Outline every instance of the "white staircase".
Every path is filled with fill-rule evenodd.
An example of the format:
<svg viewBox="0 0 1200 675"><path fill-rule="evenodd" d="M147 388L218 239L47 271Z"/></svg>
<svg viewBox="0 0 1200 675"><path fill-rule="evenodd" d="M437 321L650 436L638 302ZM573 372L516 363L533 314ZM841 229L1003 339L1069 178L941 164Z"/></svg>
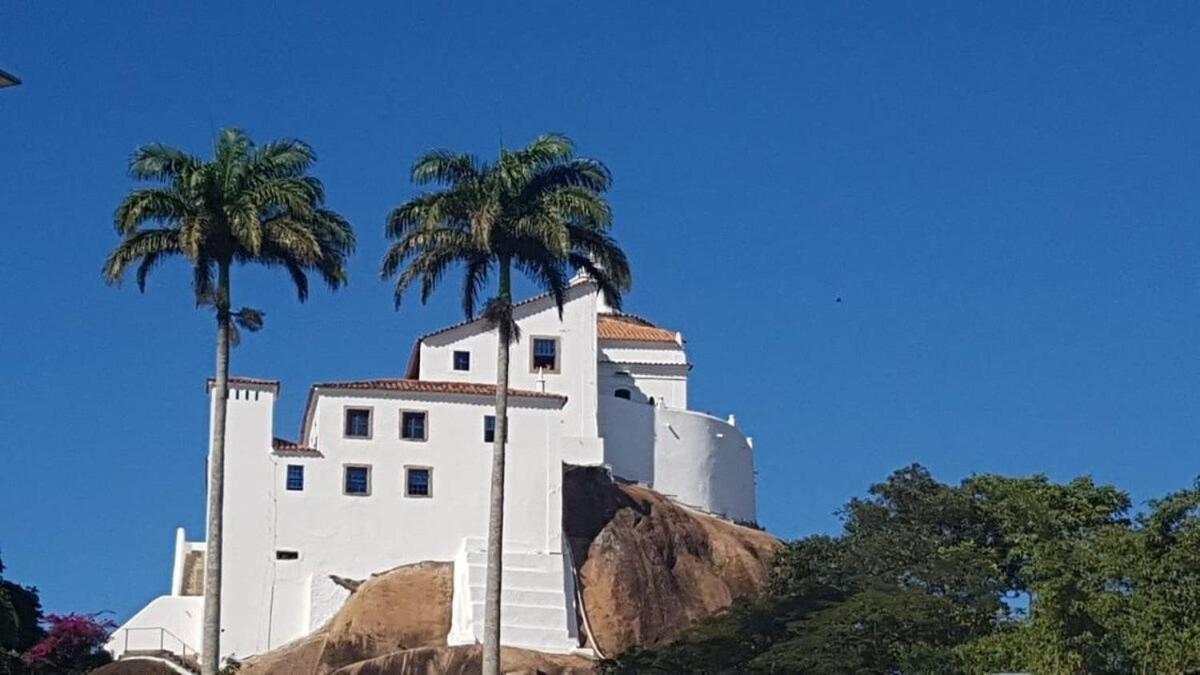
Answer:
<svg viewBox="0 0 1200 675"><path fill-rule="evenodd" d="M576 615L574 577L563 555L534 552L531 547L506 542L506 549L503 555L501 641L503 645L553 653L576 653L580 651ZM486 557L486 543L482 540L472 538L464 540L455 559L452 624L448 639L450 645L482 643L484 623L484 600L487 564Z"/></svg>

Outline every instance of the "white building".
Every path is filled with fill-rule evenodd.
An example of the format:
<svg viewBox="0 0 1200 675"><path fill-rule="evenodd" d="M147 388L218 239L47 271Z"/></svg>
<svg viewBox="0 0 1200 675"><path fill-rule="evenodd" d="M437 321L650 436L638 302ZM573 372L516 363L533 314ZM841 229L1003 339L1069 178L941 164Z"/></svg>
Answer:
<svg viewBox="0 0 1200 675"><path fill-rule="evenodd" d="M498 337L481 319L421 336L414 345L404 378L320 383L310 387L298 442L280 440L272 422L278 382L240 378L231 379L228 407L222 655L244 657L277 647L317 629L339 608L348 593L330 577L361 578L400 565L427 560L454 561L454 604L449 644L473 643L482 635L485 544ZM548 294L522 302L514 308L522 339L512 347L502 637L505 644L551 652L570 652L580 648L573 567L562 537L562 465L607 465L615 476L645 484L689 506L739 521L755 521L755 482L751 442L733 422L687 409L688 364L682 335L608 308L592 282L577 278L567 293L561 316ZM177 536L171 594L156 598L115 632L108 648L118 655L127 650L193 651L201 645L203 543L186 542L182 529Z"/></svg>

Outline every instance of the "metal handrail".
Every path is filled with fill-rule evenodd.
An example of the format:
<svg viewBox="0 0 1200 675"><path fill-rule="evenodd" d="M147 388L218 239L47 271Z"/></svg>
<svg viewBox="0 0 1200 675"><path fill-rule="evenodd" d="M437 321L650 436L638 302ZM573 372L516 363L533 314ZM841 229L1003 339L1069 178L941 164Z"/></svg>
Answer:
<svg viewBox="0 0 1200 675"><path fill-rule="evenodd" d="M182 650L179 655L184 658L187 658L190 652L193 658L199 658L199 651L189 645L181 638L169 630L164 627L128 627L123 629L124 635L124 653L129 652L129 635L131 631L159 631L159 651L166 653L169 651L165 649L165 639L168 635L175 640L180 646Z"/></svg>

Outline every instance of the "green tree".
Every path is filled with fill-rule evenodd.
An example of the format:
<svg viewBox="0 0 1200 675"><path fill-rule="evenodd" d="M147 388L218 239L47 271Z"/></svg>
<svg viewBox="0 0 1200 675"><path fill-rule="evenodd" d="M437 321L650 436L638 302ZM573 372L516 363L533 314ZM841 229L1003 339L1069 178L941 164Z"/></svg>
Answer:
<svg viewBox="0 0 1200 675"><path fill-rule="evenodd" d="M990 475L974 476L955 486L936 481L922 467L912 465L871 488L867 497L851 499L842 512L845 527L839 537L815 536L791 542L780 551L767 595L696 626L681 640L669 646L621 655L604 665L610 672L669 673L963 673L1034 672L1040 675L1200 673L1200 485L1150 502L1148 511L1131 516L1128 494L1083 477L1060 485L1040 476L1013 478Z"/></svg>
<svg viewBox="0 0 1200 675"><path fill-rule="evenodd" d="M307 173L316 159L311 147L297 140L280 140L257 147L243 131L228 128L217 135L212 159L207 161L177 149L157 144L140 147L129 166L132 178L154 184L132 191L117 208L114 221L121 241L104 262L103 275L108 284L119 284L130 267L136 265L136 282L143 291L148 273L169 257L183 258L191 267L196 304L213 307L217 325L213 436L209 465L209 491L202 666L205 675L216 675L219 661L220 604L225 437L230 345L238 338L234 323L246 330L259 330L263 314L249 307L234 311L231 299L231 269L240 263L282 268L288 273L302 302L308 297L308 273L317 273L332 290L346 283L345 258L354 248L352 228L344 218L325 207L322 183Z"/></svg>
<svg viewBox="0 0 1200 675"><path fill-rule="evenodd" d="M36 588L21 585L3 577L4 565L0 560L0 675L22 672L23 668L20 655L42 639L46 632L41 628L42 610L38 593Z"/></svg>
<svg viewBox="0 0 1200 675"><path fill-rule="evenodd" d="M612 306L619 308L622 294L629 288L631 279L628 259L609 234L613 214L603 196L612 182L608 169L597 160L575 157L573 143L567 137L550 133L519 150L501 150L495 162L488 164L471 155L439 150L423 155L412 167L411 178L418 185L437 185L438 190L421 194L392 210L385 233L393 242L382 262L381 277L394 280L397 308L407 289L418 284L423 304L450 268L459 265L465 270L461 298L465 316L474 319L490 279L497 279L496 296L487 302L482 314L496 328L498 338L495 436L490 491L484 649L484 673L499 673L501 577L505 455L510 346L519 337L513 320L512 271L516 269L553 296L560 313L573 269L586 270Z"/></svg>

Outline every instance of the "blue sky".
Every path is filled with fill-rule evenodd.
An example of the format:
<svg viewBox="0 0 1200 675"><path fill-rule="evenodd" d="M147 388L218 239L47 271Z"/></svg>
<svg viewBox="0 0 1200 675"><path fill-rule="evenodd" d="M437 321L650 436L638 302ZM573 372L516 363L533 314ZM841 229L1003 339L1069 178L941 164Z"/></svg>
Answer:
<svg viewBox="0 0 1200 675"><path fill-rule="evenodd" d="M737 417L756 440L761 522L785 538L837 529L836 508L896 467L919 461L948 481L976 472L1082 474L1121 485L1141 501L1187 485L1200 470L1200 77L1200 6L1193 4L1005 3L994 10L957 3L724 3L485 3L308 3L281 10L264 3L9 3L0 6L0 66L25 78L23 87L0 91L0 373L0 547L11 578L40 586L51 610L111 610L123 618L169 586L173 528L201 533L206 425L203 380L212 372L212 317L193 309L183 266L161 268L146 293L105 287L97 271L115 238L110 214L132 184L124 170L135 147L157 140L205 154L217 129L237 124L259 139L296 136L314 145L331 204L356 224L360 240L349 288L298 305L281 275L239 270L235 302L267 310L267 328L234 351L234 372L283 380L276 427L294 436L307 384L319 380L401 375L413 336L460 318L452 289L395 313L377 270L387 209L414 193L406 172L416 154L436 146L489 154L549 130L565 131L615 173L616 232L636 266L629 309L685 333L693 362L692 407Z"/></svg>

